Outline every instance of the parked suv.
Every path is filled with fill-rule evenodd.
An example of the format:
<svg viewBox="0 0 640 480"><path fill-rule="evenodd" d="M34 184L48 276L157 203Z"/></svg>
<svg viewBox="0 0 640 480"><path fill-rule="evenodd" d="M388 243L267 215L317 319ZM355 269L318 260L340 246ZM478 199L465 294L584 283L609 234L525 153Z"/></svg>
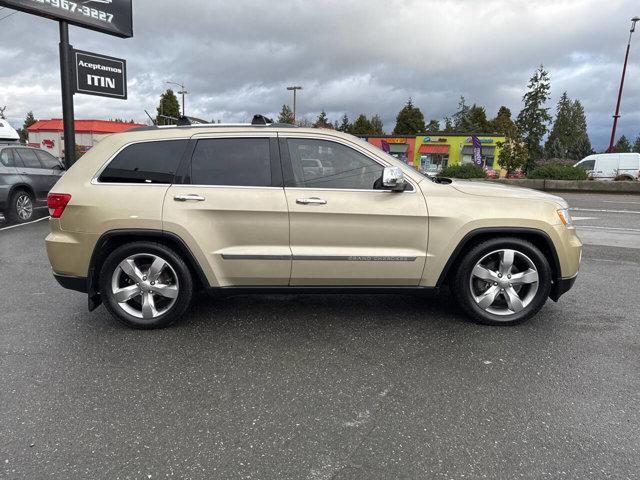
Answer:
<svg viewBox="0 0 640 480"><path fill-rule="evenodd" d="M25 146L15 143L0 143L0 210L9 222L22 223L32 220L34 215L34 210L38 205L46 206L47 194L60 178L64 170L62 164L57 158L42 150Z"/></svg>
<svg viewBox="0 0 640 480"><path fill-rule="evenodd" d="M520 323L538 312L549 297L556 300L573 285L580 265L581 248L564 199L539 192L493 184L427 178L369 143L337 131L267 126L198 126L141 128L105 138L66 173L49 196L51 232L45 242L55 277L62 286L87 293L90 310L103 303L116 318L132 327L151 328L167 325L185 313L195 290L205 289L220 293L279 292L356 292L417 293L448 286L464 311L480 323L506 325ZM332 171L305 168L305 159L322 158Z"/></svg>

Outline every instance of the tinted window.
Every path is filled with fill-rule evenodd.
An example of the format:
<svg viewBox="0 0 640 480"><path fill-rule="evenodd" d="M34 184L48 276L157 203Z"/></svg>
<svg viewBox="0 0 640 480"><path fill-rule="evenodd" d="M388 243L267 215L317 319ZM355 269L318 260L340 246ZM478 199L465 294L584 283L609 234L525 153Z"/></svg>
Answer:
<svg viewBox="0 0 640 480"><path fill-rule="evenodd" d="M12 149L4 149L0 154L0 161L4 166L8 167L12 167L14 166L13 157L11 150Z"/></svg>
<svg viewBox="0 0 640 480"><path fill-rule="evenodd" d="M139 143L128 146L114 158L100 176L99 181L110 183L162 183L166 184L173 183L176 171L187 144L188 140L174 140L170 141L160 141Z"/></svg>
<svg viewBox="0 0 640 480"><path fill-rule="evenodd" d="M36 155L34 150L22 148L23 149L15 149L13 154L18 154L19 158L21 158L23 165L27 168L42 168L42 166Z"/></svg>
<svg viewBox="0 0 640 480"><path fill-rule="evenodd" d="M588 171L593 170L594 170L595 166L595 160L586 160L581 162L580 162L576 165L581 168Z"/></svg>
<svg viewBox="0 0 640 480"><path fill-rule="evenodd" d="M52 169L60 167L60 162L54 157L50 154L46 152L39 150L34 150L43 167L47 169Z"/></svg>
<svg viewBox="0 0 640 480"><path fill-rule="evenodd" d="M331 141L304 139L289 139L288 143L294 174L295 186L309 188L367 189L373 189L380 188L383 166L364 155L346 146Z"/></svg>
<svg viewBox="0 0 640 480"><path fill-rule="evenodd" d="M208 139L198 141L192 160L191 183L197 185L246 186L272 186L269 138L238 138L236 139Z"/></svg>

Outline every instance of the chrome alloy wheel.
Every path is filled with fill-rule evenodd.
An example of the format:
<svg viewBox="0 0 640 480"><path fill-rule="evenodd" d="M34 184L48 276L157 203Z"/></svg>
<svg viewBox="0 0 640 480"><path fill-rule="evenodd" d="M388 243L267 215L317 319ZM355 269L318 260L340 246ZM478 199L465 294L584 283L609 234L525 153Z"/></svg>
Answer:
<svg viewBox="0 0 640 480"><path fill-rule="evenodd" d="M518 313L525 309L534 299L538 290L539 282L539 276L535 265L528 256L516 250L510 249L501 249L489 253L477 262L471 273L470 283L471 293L478 306L489 313L501 316L506 316Z"/></svg>
<svg viewBox="0 0 640 480"><path fill-rule="evenodd" d="M148 319L154 319L169 311L176 301L179 291L178 277L172 266L166 261L157 255L142 253L129 256L117 266L112 276L112 283L111 287L113 296L119 307L127 313L137 318Z"/></svg>
<svg viewBox="0 0 640 480"><path fill-rule="evenodd" d="M16 212L19 218L24 221L28 220L32 217L33 213L33 204L31 199L28 194L23 193L18 196L16 203Z"/></svg>

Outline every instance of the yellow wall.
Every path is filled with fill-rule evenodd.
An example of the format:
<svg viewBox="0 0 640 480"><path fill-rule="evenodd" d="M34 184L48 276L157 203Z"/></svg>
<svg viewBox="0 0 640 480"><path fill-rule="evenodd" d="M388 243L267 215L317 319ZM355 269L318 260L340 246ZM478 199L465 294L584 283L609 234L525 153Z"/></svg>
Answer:
<svg viewBox="0 0 640 480"><path fill-rule="evenodd" d="M457 135L438 134L426 136L417 136L416 139L414 157L414 168L420 168L420 157L422 156L419 152L421 146L425 144L430 145L449 145L449 161L448 165L456 165L461 163L462 159L462 148L466 145L471 145L469 135ZM477 136L481 140L491 140L491 142L483 143L483 146L491 146L495 147L494 170L499 171L498 159L499 149L496 142L504 142L506 137L496 136ZM429 140L426 143L425 139Z"/></svg>

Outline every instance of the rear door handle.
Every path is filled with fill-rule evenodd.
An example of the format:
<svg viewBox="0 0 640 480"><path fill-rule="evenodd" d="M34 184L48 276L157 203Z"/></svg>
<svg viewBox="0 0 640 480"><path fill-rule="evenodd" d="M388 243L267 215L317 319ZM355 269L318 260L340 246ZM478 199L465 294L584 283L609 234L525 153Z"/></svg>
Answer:
<svg viewBox="0 0 640 480"><path fill-rule="evenodd" d="M192 201L205 201L205 197L201 196L197 194L179 194L174 196L174 200L177 201L181 202Z"/></svg>
<svg viewBox="0 0 640 480"><path fill-rule="evenodd" d="M304 205L310 205L308 204L317 205L323 205L327 204L327 201L321 198L315 197L312 197L308 198L297 198L296 203Z"/></svg>

